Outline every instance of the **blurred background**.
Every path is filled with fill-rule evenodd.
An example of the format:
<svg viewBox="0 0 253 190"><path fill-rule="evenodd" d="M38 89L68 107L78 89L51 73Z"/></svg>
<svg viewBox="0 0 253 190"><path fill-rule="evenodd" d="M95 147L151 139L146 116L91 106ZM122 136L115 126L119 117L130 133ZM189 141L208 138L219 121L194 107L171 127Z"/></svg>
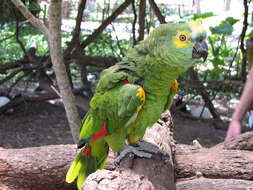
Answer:
<svg viewBox="0 0 253 190"><path fill-rule="evenodd" d="M210 146L223 141L227 127L234 109L239 100L249 70L252 64L251 57L251 51L253 11L253 3L247 0L132 0L63 0L62 7L62 50L68 74L81 116L89 109L89 101L94 93L101 71L121 60L127 50L135 45L152 31L156 26L166 22L186 22L195 21L202 22L208 34L209 55L205 63L199 62L195 67L180 75L179 82L179 91L176 97L171 111L174 118L176 128L175 137L180 143L190 144L196 138L205 146ZM44 35L29 23L9 0L1 0L0 5L0 119L0 146L11 147L24 147L37 145L73 143L71 135L67 126L67 120L58 95L58 89L52 65L47 41ZM47 26L48 22L48 12L49 0L23 0L28 9ZM244 120L244 131L251 130L249 125L247 116Z"/></svg>

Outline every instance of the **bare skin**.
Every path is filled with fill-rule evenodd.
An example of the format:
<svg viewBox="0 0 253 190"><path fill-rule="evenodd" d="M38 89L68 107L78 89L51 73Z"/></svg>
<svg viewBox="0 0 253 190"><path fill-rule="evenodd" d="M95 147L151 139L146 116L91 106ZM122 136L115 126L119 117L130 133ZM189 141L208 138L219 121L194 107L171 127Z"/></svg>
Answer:
<svg viewBox="0 0 253 190"><path fill-rule="evenodd" d="M241 122L246 113L250 110L250 109L253 104L253 66L250 71L249 76L246 82L240 101L235 110L232 116L232 120L230 123L227 133L225 141L228 141L237 136L241 134L241 129L242 127Z"/></svg>

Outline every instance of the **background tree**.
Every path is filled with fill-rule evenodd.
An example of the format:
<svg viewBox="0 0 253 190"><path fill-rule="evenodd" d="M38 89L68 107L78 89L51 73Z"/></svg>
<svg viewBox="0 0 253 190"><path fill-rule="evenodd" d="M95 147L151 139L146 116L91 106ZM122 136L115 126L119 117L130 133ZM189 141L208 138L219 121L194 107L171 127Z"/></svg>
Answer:
<svg viewBox="0 0 253 190"><path fill-rule="evenodd" d="M180 15L182 20L202 20L213 17L214 13L193 14L194 10L193 5L179 4L174 5L168 4L157 4L155 0L125 1L118 1L114 2L105 0L102 4L94 4L94 1L89 1L82 0L78 1L72 1L67 18L65 18L65 22L75 19L75 25L71 28L72 32L68 31L64 28L61 32L63 57L59 60L64 63L72 92L75 96L75 104L84 112L89 109L89 100L93 93L100 71L114 64L121 59L128 48L134 45L159 23L165 23L167 18L171 15ZM10 108L25 102L33 102L57 99L60 97L58 92L63 84L59 85L63 80L56 79L58 74L52 71L53 61L50 56L52 48L49 51L46 39L49 41L48 23L47 18L51 16L47 4L42 5L35 1L30 1L26 0L25 4L32 14L35 19L33 24L47 37L42 37L38 31L33 29L13 4L8 1L3 1L2 7L7 7L6 12L12 16L12 21L5 20L5 24L3 24L3 31L2 45L5 44L6 48L1 48L0 61L0 83L2 87L0 94L8 97L12 100L4 106L0 107L0 112L2 113ZM181 89L185 91L186 103L201 96L203 101L204 107L208 107L214 119L220 120L220 114L213 105L213 101L221 94L225 94L229 98L241 93L241 88L247 75L247 58L246 53L245 38L250 38L246 31L248 27L247 15L249 3L245 0L244 3L245 10L243 26L241 34L236 47L234 43L229 44L229 39L234 30L234 26L238 23L237 19L229 18L225 19L218 25L214 27L210 27L211 34L208 38L210 46L209 56L207 62L213 69L206 67L205 71L200 69L201 63L194 70L190 69L188 73L181 75L179 80ZM128 23L132 23L132 31L128 25L125 30L129 32L130 40L119 39L117 31L121 27L114 27ZM34 80L40 85L34 91L16 90L16 87L20 84L31 89ZM93 24L99 24L97 28L93 29L87 34L87 27L82 28L80 24L85 22ZM34 39L33 44L27 38ZM48 93L41 93L41 89L47 92ZM68 82L63 82L65 86Z"/></svg>
<svg viewBox="0 0 253 190"><path fill-rule="evenodd" d="M75 103L75 99L72 91L64 63L61 47L61 34L60 30L61 26L61 0L51 0L49 8L49 29L35 17L32 14L25 6L21 1L17 0L12 0L12 1L28 20L45 35L49 43L50 49L50 53L59 89L60 89L60 97L62 98L63 102L67 115L74 142L78 142L79 127L81 123Z"/></svg>

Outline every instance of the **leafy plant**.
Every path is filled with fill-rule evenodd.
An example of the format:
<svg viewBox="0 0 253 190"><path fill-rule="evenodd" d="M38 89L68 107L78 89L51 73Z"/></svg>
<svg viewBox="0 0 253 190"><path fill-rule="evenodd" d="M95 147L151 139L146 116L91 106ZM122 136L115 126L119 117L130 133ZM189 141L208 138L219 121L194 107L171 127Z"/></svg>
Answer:
<svg viewBox="0 0 253 190"><path fill-rule="evenodd" d="M233 25L240 20L238 20L231 17L228 17L217 26L213 27L211 26L210 28L211 34L208 38L208 42L209 42L211 48L209 48L209 60L213 67L212 72L207 71L210 79L216 79L220 80L224 79L224 71L229 71L231 69L230 66L232 63L236 51L236 47L232 38L231 39L231 35L233 31Z"/></svg>

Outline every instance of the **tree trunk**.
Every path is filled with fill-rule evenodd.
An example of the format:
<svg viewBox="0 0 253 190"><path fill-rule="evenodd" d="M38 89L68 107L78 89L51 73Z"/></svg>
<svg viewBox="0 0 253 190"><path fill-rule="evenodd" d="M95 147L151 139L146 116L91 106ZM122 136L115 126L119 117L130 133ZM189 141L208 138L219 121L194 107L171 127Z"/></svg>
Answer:
<svg viewBox="0 0 253 190"><path fill-rule="evenodd" d="M231 0L224 0L224 11L229 11L230 10Z"/></svg>
<svg viewBox="0 0 253 190"><path fill-rule="evenodd" d="M63 57L61 49L61 35L60 31L61 23L61 8L62 0L51 0L49 8L49 29L38 19L32 15L30 11L27 8L22 1L18 0L11 0L15 5L30 22L43 33L48 41L50 48L51 59L53 64L53 66L56 76L57 81L67 116L74 142L78 142L79 131L80 123L81 125L81 120L78 114L77 109L75 105L75 100L68 77L64 63Z"/></svg>
<svg viewBox="0 0 253 190"><path fill-rule="evenodd" d="M61 93L61 97L63 100L66 113L71 130L72 135L75 142L78 143L79 129L81 122L80 118L78 114L77 108L75 105L75 98L72 92L70 82L68 79L68 75L66 69L66 67L64 63L63 56L61 49L61 35L60 31L61 25L61 1L59 0L52 0L49 7L49 31L50 35L49 36L50 52L54 70L59 88Z"/></svg>

